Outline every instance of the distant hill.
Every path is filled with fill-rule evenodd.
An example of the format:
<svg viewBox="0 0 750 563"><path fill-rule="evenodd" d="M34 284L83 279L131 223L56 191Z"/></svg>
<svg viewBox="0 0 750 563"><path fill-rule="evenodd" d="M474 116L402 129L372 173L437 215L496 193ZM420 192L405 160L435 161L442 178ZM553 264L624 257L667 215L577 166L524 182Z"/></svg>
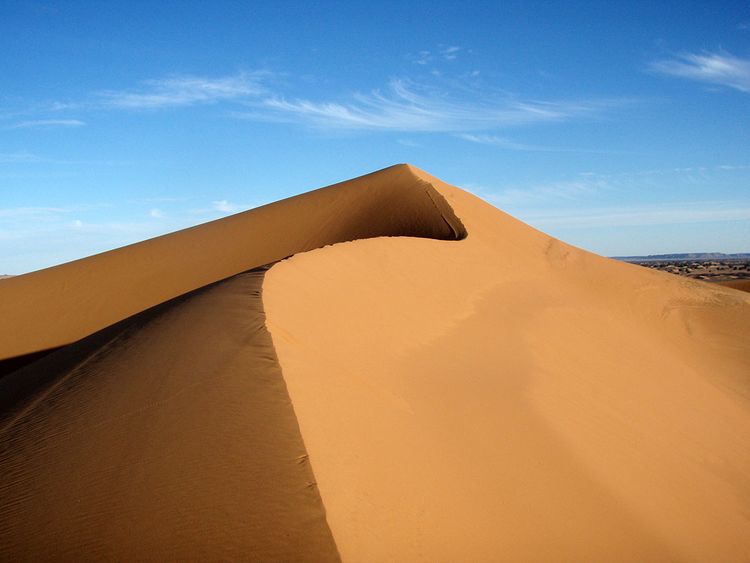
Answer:
<svg viewBox="0 0 750 563"><path fill-rule="evenodd" d="M636 256L615 256L611 258L629 262L648 261L695 261L718 260L735 260L750 259L750 253L736 253L732 254L718 253L684 253Z"/></svg>

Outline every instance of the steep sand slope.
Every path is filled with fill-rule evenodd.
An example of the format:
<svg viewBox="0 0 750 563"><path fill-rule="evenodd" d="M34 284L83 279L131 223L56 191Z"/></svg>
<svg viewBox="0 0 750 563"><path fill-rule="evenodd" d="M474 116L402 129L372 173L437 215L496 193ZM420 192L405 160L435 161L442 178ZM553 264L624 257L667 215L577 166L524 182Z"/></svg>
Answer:
<svg viewBox="0 0 750 563"><path fill-rule="evenodd" d="M458 189L411 168L417 178L430 182L443 194L467 229L468 237L458 243L407 238L362 240L299 254L272 267L263 285L267 322L315 472L332 533L344 561L651 560L746 561L750 546L750 295L601 258L551 239Z"/></svg>
<svg viewBox="0 0 750 563"><path fill-rule="evenodd" d="M299 430L264 322L260 296L262 270L239 275L149 311L55 353L0 381L0 397L16 396L26 380L44 376L50 381L26 407L0 423L0 561L96 560L177 560L334 561L338 559Z"/></svg>
<svg viewBox="0 0 750 563"><path fill-rule="evenodd" d="M148 308L208 284L291 255L337 242L367 237L408 235L445 239L461 238L464 234L463 228L450 209L429 184L416 181L405 166L395 166L385 170L195 227L73 262L4 280L0 297L0 360L31 354L65 345Z"/></svg>

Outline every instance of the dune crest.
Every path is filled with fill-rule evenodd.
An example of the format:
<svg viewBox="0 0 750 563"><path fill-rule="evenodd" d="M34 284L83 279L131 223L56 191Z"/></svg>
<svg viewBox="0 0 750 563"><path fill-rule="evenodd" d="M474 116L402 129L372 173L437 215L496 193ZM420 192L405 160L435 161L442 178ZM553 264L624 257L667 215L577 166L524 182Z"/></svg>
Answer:
<svg viewBox="0 0 750 563"><path fill-rule="evenodd" d="M295 254L339 242L377 236L412 236L442 239L461 239L466 231L451 209L429 183L417 180L410 165L397 165L384 170L194 227L72 262L3 280L0 304L0 360L36 353L68 344L158 304L206 285Z"/></svg>

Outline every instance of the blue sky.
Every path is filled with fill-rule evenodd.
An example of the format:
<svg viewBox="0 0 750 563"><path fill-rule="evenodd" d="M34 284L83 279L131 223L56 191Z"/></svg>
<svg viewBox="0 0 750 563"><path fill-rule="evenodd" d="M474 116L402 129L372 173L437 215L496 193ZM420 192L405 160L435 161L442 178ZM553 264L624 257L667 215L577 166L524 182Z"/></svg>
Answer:
<svg viewBox="0 0 750 563"><path fill-rule="evenodd" d="M401 162L409 162L453 184L466 188L523 220L563 240L605 255L703 251L750 252L750 2L544 2L194 2L6 2L0 6L0 273L24 273L210 220Z"/></svg>

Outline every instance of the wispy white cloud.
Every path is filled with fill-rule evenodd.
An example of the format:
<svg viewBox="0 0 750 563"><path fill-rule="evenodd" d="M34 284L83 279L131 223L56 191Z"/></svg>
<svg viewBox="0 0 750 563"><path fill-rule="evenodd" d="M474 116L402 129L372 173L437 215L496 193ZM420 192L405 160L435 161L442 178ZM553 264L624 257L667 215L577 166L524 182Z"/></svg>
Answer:
<svg viewBox="0 0 750 563"><path fill-rule="evenodd" d="M529 210L541 210L551 207L558 208L567 202L575 202L579 208L581 204L590 205L603 195L616 193L651 192L661 189L667 183L673 186L687 186L698 185L715 186L722 180L722 176L735 171L744 171L750 169L750 165L738 164L723 164L710 166L698 165L659 169L638 170L623 172L580 172L575 179L535 185L493 188L471 183L464 184L464 187L498 206L512 208L514 212L520 213Z"/></svg>
<svg viewBox="0 0 750 563"><path fill-rule="evenodd" d="M723 164L716 167L720 170L729 171L743 170L747 170L750 169L750 165L735 165Z"/></svg>
<svg viewBox="0 0 750 563"><path fill-rule="evenodd" d="M128 109L154 109L185 106L246 98L259 96L266 91L263 82L269 73L259 71L254 73L244 72L232 76L215 78L192 76L177 76L144 82L144 87L139 90L127 91L105 91L98 94L98 104L108 107Z"/></svg>
<svg viewBox="0 0 750 563"><path fill-rule="evenodd" d="M445 60L454 60L458 57L458 52L461 51L461 47L457 46L451 46L441 49L441 54Z"/></svg>
<svg viewBox="0 0 750 563"><path fill-rule="evenodd" d="M509 150L532 151L540 151L544 152L551 151L555 151L556 149L549 147L519 143L507 138L494 135L480 134L468 134L465 133L456 135L457 137L470 142L481 144L490 145Z"/></svg>
<svg viewBox="0 0 750 563"><path fill-rule="evenodd" d="M0 165L17 164L40 165L60 165L64 166L69 165L108 166L129 166L136 163L129 161L99 160L74 160L54 158L46 155L41 155L23 151L9 153L0 153Z"/></svg>
<svg viewBox="0 0 750 563"><path fill-rule="evenodd" d="M32 206L0 207L0 245L6 250L0 268L3 273L20 273L68 261L188 227L240 210L244 207L223 200L215 205L207 204L203 210L193 210L186 204L176 204L183 201L172 198L159 198L164 204L157 207L143 200L125 200L113 205L108 203L81 203L56 206ZM111 211L104 212L102 208L115 208Z"/></svg>
<svg viewBox="0 0 750 563"><path fill-rule="evenodd" d="M541 229L616 227L740 221L750 221L750 201L681 201L608 206L606 202L615 194L623 195L634 192L654 194L650 187L652 178L659 178L658 188L667 177L670 183L676 178L689 179L696 173L706 176L705 181L712 183L728 171L749 169L748 165L724 165L714 166L695 166L605 174L592 172L580 173L577 179L530 186L514 186L498 189L469 183L462 186L497 206L512 212L515 216Z"/></svg>
<svg viewBox="0 0 750 563"><path fill-rule="evenodd" d="M256 111L246 114L235 114L241 118L296 122L327 129L371 130L414 132L449 132L490 129L515 125L543 122L563 121L576 116L591 116L618 102L604 100L592 101L543 101L502 98L475 92L470 97L454 98L447 93L401 80L392 80L386 91L375 90L368 94L356 94L348 102L318 102L302 99L288 100L282 97L271 97L260 102L266 113Z"/></svg>
<svg viewBox="0 0 750 563"><path fill-rule="evenodd" d="M54 104L54 110L58 112L101 110L153 110L209 104L234 104L236 109L227 114L245 120L294 123L330 130L339 130L467 133L466 139L476 142L490 142L516 150L557 150L549 147L522 145L500 137L491 138L469 137L470 132L491 130L516 125L567 120L578 117L601 115L606 110L626 104L627 100L600 99L566 100L547 100L525 99L477 85L472 86L442 78L431 79L422 84L406 79L393 79L383 88L334 100L317 100L289 97L270 85L275 75L266 70L214 77L194 76L173 76L144 82L140 88L98 92L79 102ZM22 121L11 127L20 128L64 126L70 127L85 125L85 121L69 118L44 119ZM434 58L454 58L463 48L449 45L435 52ZM428 51L423 51L416 62L425 63L434 56Z"/></svg>
<svg viewBox="0 0 750 563"><path fill-rule="evenodd" d="M84 121L77 119L40 119L38 120L21 121L5 128L10 129L21 129L40 128L63 127L78 127L86 125Z"/></svg>
<svg viewBox="0 0 750 563"><path fill-rule="evenodd" d="M190 198L183 197L159 196L157 197L151 197L135 199L129 201L132 203L172 203L185 201Z"/></svg>
<svg viewBox="0 0 750 563"><path fill-rule="evenodd" d="M109 204L80 204L56 207L52 206L25 206L0 208L0 221L4 221L40 219L47 217L58 217L65 214L88 211L105 207L109 207Z"/></svg>
<svg viewBox="0 0 750 563"><path fill-rule="evenodd" d="M30 153L24 152L17 152L13 153L0 153L0 164L7 164L26 163L39 162L43 160L38 156Z"/></svg>
<svg viewBox="0 0 750 563"><path fill-rule="evenodd" d="M250 206L241 204L233 203L226 200L221 200L217 201L212 201L212 209L219 212L228 214L235 213L246 210L250 208Z"/></svg>
<svg viewBox="0 0 750 563"><path fill-rule="evenodd" d="M684 54L672 59L656 61L650 64L650 69L662 74L695 80L728 87L744 92L750 92L750 59L738 57L724 52L712 53L706 52L697 54Z"/></svg>
<svg viewBox="0 0 750 563"><path fill-rule="evenodd" d="M230 109L225 115L247 120L298 124L326 130L461 133L464 139L472 142L492 144L511 150L542 151L574 150L514 142L504 137L472 134L481 131L490 131L518 125L562 121L603 115L605 111L632 103L622 99L546 100L528 99L496 91L468 80L455 81L445 78L426 79L421 83L405 79L393 79L383 88L329 100L294 98L284 95L282 90L270 87L275 75L266 70L214 77L190 76L173 76L144 82L140 88L99 92L80 102L55 104L56 112L103 110L154 110L210 104L219 104ZM84 120L60 117L28 120L17 123L10 128L74 127L86 125ZM464 50L457 46L447 46L435 51L434 58L452 57ZM420 61L428 61L433 56L429 51L420 52ZM7 155L0 154L0 163L12 161Z"/></svg>
<svg viewBox="0 0 750 563"><path fill-rule="evenodd" d="M493 189L470 183L462 184L464 188L499 206L515 206L541 204L549 204L553 205L563 200L573 201L580 198L590 196L610 188L609 184L604 179L593 177L585 177L577 181L563 181L524 187L510 187L499 189Z"/></svg>
<svg viewBox="0 0 750 563"><path fill-rule="evenodd" d="M419 51L416 55L409 56L413 63L420 65L426 65L435 62L440 62L441 59L447 61L452 61L456 59L460 51L462 51L462 47L458 46L448 46L444 47L441 47L434 51L426 50Z"/></svg>
<svg viewBox="0 0 750 563"><path fill-rule="evenodd" d="M422 146L417 142L411 139L397 139L397 143L404 146L411 148L417 148Z"/></svg>
<svg viewBox="0 0 750 563"><path fill-rule="evenodd" d="M0 221L6 220L27 219L33 219L46 216L55 215L67 212L66 208L56 207L15 207L13 208L0 208Z"/></svg>
<svg viewBox="0 0 750 563"><path fill-rule="evenodd" d="M538 152L566 152L608 154L612 154L613 151L598 149L592 149L569 147L560 147L520 143L514 141L508 138L495 135L483 134L474 134L462 133L456 135L457 137L470 142L494 146L507 150Z"/></svg>
<svg viewBox="0 0 750 563"><path fill-rule="evenodd" d="M750 221L750 205L744 202L721 201L717 202L696 202L627 207L621 207L526 213L520 218L539 228L550 228L561 227L574 228L686 224L710 222L741 221Z"/></svg>
<svg viewBox="0 0 750 563"><path fill-rule="evenodd" d="M425 65L432 61L433 57L432 53L428 50L423 50L418 53L416 57L414 57L413 62L420 65Z"/></svg>
<svg viewBox="0 0 750 563"><path fill-rule="evenodd" d="M750 164L730 164L726 163L719 165L696 164L691 166L683 166L668 168L648 169L619 172L596 172L590 171L578 173L582 177L602 179L619 185L626 188L642 182L649 183L654 180L661 182L668 181L672 184L675 180L688 181L714 182L721 179L722 175L728 172L738 172L750 170Z"/></svg>

